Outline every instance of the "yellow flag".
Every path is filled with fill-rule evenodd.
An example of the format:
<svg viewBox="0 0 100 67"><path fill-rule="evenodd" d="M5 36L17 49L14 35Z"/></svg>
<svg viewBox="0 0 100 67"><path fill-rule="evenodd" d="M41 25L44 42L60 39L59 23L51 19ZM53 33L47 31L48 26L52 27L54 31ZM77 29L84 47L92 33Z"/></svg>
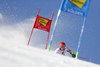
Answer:
<svg viewBox="0 0 100 67"><path fill-rule="evenodd" d="M71 2L81 9L82 9L83 5L85 4L86 0L68 0Z"/></svg>
<svg viewBox="0 0 100 67"><path fill-rule="evenodd" d="M48 20L43 18L39 18L39 23L41 24L45 27L46 27L48 22L50 21Z"/></svg>

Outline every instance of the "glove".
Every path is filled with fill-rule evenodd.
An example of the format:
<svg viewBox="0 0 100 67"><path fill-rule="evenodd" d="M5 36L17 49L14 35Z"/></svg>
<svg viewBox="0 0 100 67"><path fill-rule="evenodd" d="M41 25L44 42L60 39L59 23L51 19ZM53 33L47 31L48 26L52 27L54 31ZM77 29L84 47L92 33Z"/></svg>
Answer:
<svg viewBox="0 0 100 67"><path fill-rule="evenodd" d="M77 56L74 54L72 54L72 57L75 58Z"/></svg>

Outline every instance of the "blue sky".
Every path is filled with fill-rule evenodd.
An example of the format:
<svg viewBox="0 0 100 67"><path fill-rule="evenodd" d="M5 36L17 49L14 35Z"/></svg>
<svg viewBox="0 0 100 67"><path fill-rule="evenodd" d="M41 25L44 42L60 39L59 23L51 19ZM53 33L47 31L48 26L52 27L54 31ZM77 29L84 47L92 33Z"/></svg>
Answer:
<svg viewBox="0 0 100 67"><path fill-rule="evenodd" d="M21 23L20 22L25 20L26 19L34 18L37 14L38 9L41 8L40 12L39 16L40 15L47 18L51 18L52 13L54 12L54 16L51 27L51 31L50 35L51 35L53 27L56 17L58 11L62 0L9 0L11 1L5 0L1 0L0 3L0 13L1 17L6 18L6 21L2 21L1 19L3 18L0 19L0 25L12 25L17 23ZM79 53L79 56L82 57L90 58L93 60L89 61L97 64L100 64L100 51L99 53L100 49L100 39L99 41L100 35L100 28L99 24L100 25L99 21L100 19L99 20L100 12L99 14L100 10L99 8L100 4L99 6L100 1L98 0L92 0L90 4L90 5L88 13L85 27L82 39L81 46ZM78 42L81 30L82 22L83 24L83 19L82 17L71 14L70 14L63 12L62 12L59 18L57 26L54 37L51 47L51 50L55 50L59 45L60 42L64 41L67 45L67 47L71 49L75 52L76 52ZM42 42L44 45L45 43L46 42ZM45 39L43 39L43 41L47 40ZM39 35L33 34L37 36ZM39 42L40 43L41 45L41 42ZM22 23L24 23L23 21ZM29 31L28 33L30 33ZM46 34L47 36L47 33Z"/></svg>

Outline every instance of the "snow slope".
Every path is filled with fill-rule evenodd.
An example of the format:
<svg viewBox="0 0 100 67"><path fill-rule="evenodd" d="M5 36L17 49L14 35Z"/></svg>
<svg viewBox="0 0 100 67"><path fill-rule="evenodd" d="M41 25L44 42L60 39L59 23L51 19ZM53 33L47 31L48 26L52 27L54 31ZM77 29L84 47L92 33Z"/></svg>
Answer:
<svg viewBox="0 0 100 67"><path fill-rule="evenodd" d="M32 24L34 20L35 19L31 19L23 21L24 23L24 24L22 23L21 25L21 23L13 25L1 25L0 28L0 67L100 67L100 65L98 65L88 62L83 61L69 57L60 55L54 53L54 51L49 51L51 52L42 49L31 47L33 46L29 46L25 45L27 44L27 39L28 41L27 35L29 35L31 30ZM40 47L42 46L37 44L37 46L41 46ZM34 41L38 40L36 39L34 40L32 41ZM36 45L36 44L35 42L34 45ZM27 33L28 31L29 33ZM28 23L29 22L31 23Z"/></svg>
<svg viewBox="0 0 100 67"><path fill-rule="evenodd" d="M33 46L18 45L9 45L5 44L7 45L0 44L0 67L100 67L100 65L98 65L91 63L79 60L65 56L60 55L56 54L52 51L48 52L48 51L32 47Z"/></svg>

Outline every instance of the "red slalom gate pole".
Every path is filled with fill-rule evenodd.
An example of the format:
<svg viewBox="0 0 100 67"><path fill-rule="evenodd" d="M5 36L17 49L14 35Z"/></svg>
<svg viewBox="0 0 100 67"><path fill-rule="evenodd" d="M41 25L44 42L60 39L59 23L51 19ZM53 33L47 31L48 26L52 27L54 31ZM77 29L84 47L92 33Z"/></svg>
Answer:
<svg viewBox="0 0 100 67"><path fill-rule="evenodd" d="M28 47L31 39L31 37L33 32L34 26L34 24L30 35L27 45ZM40 9L39 7L39 9L36 17L36 21L38 16L39 15Z"/></svg>

